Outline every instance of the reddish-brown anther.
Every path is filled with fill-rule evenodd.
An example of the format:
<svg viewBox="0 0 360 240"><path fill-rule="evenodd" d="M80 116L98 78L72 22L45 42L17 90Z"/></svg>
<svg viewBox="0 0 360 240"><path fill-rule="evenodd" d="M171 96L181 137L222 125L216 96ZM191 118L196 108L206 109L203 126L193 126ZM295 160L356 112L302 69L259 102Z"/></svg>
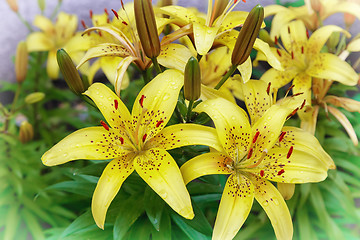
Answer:
<svg viewBox="0 0 360 240"><path fill-rule="evenodd" d="M156 125L156 127L159 127L164 121L163 120L159 120Z"/></svg>
<svg viewBox="0 0 360 240"><path fill-rule="evenodd" d="M109 131L109 126L102 120L100 120L101 125L108 131Z"/></svg>
<svg viewBox="0 0 360 240"><path fill-rule="evenodd" d="M276 50L278 55L281 57L282 56L280 50L278 49Z"/></svg>
<svg viewBox="0 0 360 240"><path fill-rule="evenodd" d="M119 19L119 16L117 12L113 9L111 9L111 10L117 19Z"/></svg>
<svg viewBox="0 0 360 240"><path fill-rule="evenodd" d="M287 132L282 132L279 137L279 141L280 143L283 139L286 133Z"/></svg>
<svg viewBox="0 0 360 240"><path fill-rule="evenodd" d="M121 144L124 144L124 140L121 136L120 139Z"/></svg>
<svg viewBox="0 0 360 240"><path fill-rule="evenodd" d="M139 100L140 106L143 107L143 102L145 97L143 94Z"/></svg>
<svg viewBox="0 0 360 240"><path fill-rule="evenodd" d="M293 146L291 146L287 154L287 159L289 159L292 154L293 150Z"/></svg>
<svg viewBox="0 0 360 240"><path fill-rule="evenodd" d="M147 134L144 134L142 138L142 140L144 143L147 137Z"/></svg>
<svg viewBox="0 0 360 240"><path fill-rule="evenodd" d="M114 99L114 106L117 111L118 108L118 100Z"/></svg>
<svg viewBox="0 0 360 240"><path fill-rule="evenodd" d="M281 175L286 171L283 169L282 169L276 174L280 176Z"/></svg>
<svg viewBox="0 0 360 240"><path fill-rule="evenodd" d="M253 148L250 148L249 153L248 151L247 159L250 159L252 155L253 151Z"/></svg>
<svg viewBox="0 0 360 240"><path fill-rule="evenodd" d="M270 93L271 81L270 83L269 81L267 88L266 93L267 91L268 96Z"/></svg>
<svg viewBox="0 0 360 240"><path fill-rule="evenodd" d="M263 177L264 175L264 170L261 170L260 172L260 176Z"/></svg>

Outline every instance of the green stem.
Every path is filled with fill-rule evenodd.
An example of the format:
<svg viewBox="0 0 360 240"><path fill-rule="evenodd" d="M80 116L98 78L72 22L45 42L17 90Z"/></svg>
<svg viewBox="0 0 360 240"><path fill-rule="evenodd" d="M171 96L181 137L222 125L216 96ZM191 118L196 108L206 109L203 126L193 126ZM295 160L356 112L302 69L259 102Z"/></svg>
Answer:
<svg viewBox="0 0 360 240"><path fill-rule="evenodd" d="M158 63L157 58L155 57L151 59L153 63L154 67L159 75L159 73L162 73L162 71L159 64Z"/></svg>
<svg viewBox="0 0 360 240"><path fill-rule="evenodd" d="M145 86L149 81L149 78L147 73L147 69L143 71L142 70L142 74L144 81Z"/></svg>
<svg viewBox="0 0 360 240"><path fill-rule="evenodd" d="M220 81L215 87L215 89L217 89L218 90L235 71L237 67L236 65L232 65L230 69L223 77Z"/></svg>
<svg viewBox="0 0 360 240"><path fill-rule="evenodd" d="M19 12L17 12L17 15L23 24L27 27L30 32L33 32L33 30L30 24L28 23L30 22L28 22L21 16Z"/></svg>
<svg viewBox="0 0 360 240"><path fill-rule="evenodd" d="M188 109L186 117L186 122L190 122L192 109L193 108L194 100L190 100L188 107Z"/></svg>
<svg viewBox="0 0 360 240"><path fill-rule="evenodd" d="M179 123L184 123L184 120L181 114L178 106L176 104L175 112L177 119L178 117Z"/></svg>
<svg viewBox="0 0 360 240"><path fill-rule="evenodd" d="M58 2L51 15L51 19L54 19L56 15L57 15L61 5L62 1L58 1Z"/></svg>
<svg viewBox="0 0 360 240"><path fill-rule="evenodd" d="M15 110L16 103L19 97L21 91L21 87L22 87L21 83L18 83L18 84L15 94L11 108L10 113L11 116L12 114Z"/></svg>

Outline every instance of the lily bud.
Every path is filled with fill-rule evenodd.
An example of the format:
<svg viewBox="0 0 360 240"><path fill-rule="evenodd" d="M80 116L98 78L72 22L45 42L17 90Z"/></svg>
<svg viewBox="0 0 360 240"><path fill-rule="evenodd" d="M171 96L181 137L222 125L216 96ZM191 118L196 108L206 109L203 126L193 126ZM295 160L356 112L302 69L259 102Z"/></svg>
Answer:
<svg viewBox="0 0 360 240"><path fill-rule="evenodd" d="M18 7L17 0L7 0L7 2L9 6L12 10L12 11L17 12L18 12Z"/></svg>
<svg viewBox="0 0 360 240"><path fill-rule="evenodd" d="M60 70L68 86L75 94L80 95L86 90L83 82L72 60L69 55L68 55L64 49L59 49L57 52L57 60L59 67Z"/></svg>
<svg viewBox="0 0 360 240"><path fill-rule="evenodd" d="M278 181L277 186L278 190L281 194L285 200L287 200L291 199L295 191L295 184L289 183L279 183Z"/></svg>
<svg viewBox="0 0 360 240"><path fill-rule="evenodd" d="M320 0L310 0L311 8L316 12L320 12L322 8L322 2L321 4Z"/></svg>
<svg viewBox="0 0 360 240"><path fill-rule="evenodd" d="M188 61L185 68L184 79L184 95L186 100L192 101L196 100L200 97L201 91L201 76L200 67L198 62L196 58L192 57L188 60Z"/></svg>
<svg viewBox="0 0 360 240"><path fill-rule="evenodd" d="M215 21L224 11L229 2L228 0L217 0L219 1L215 1L213 8L213 10L211 16L212 21Z"/></svg>
<svg viewBox="0 0 360 240"><path fill-rule="evenodd" d="M42 13L45 9L45 0L38 0L38 5Z"/></svg>
<svg viewBox="0 0 360 240"><path fill-rule="evenodd" d="M25 97L25 102L28 104L33 104L40 101L44 99L45 95L44 93L40 92L35 92L33 93L32 93Z"/></svg>
<svg viewBox="0 0 360 240"><path fill-rule="evenodd" d="M21 83L25 80L27 72L28 64L28 53L26 43L23 41L21 41L18 45L17 47L15 59L15 69L16 79L18 83Z"/></svg>
<svg viewBox="0 0 360 240"><path fill-rule="evenodd" d="M269 44L270 47L274 47L276 46L273 40L272 41L270 35L265 29L261 29L259 32L259 38L265 42Z"/></svg>
<svg viewBox="0 0 360 240"><path fill-rule="evenodd" d="M25 121L23 121L20 126L19 137L20 141L24 144L24 143L28 142L33 139L34 135L34 132L33 127L29 122Z"/></svg>
<svg viewBox="0 0 360 240"><path fill-rule="evenodd" d="M141 44L145 53L147 57L152 58L150 59L157 57L160 53L160 43L156 24L155 17L152 5L151 0L134 0L134 6L136 25Z"/></svg>
<svg viewBox="0 0 360 240"><path fill-rule="evenodd" d="M160 0L159 2L158 0L157 6L160 7L168 6L173 5L173 1L171 0Z"/></svg>
<svg viewBox="0 0 360 240"><path fill-rule="evenodd" d="M248 16L245 21L240 31L237 39L235 45L232 55L231 61L233 65L240 65L246 61L250 54L252 50L255 41L258 34L264 18L264 8L258 4L250 11Z"/></svg>
<svg viewBox="0 0 360 240"><path fill-rule="evenodd" d="M330 50L335 50L340 40L340 32L333 32L330 36L328 40L327 45Z"/></svg>
<svg viewBox="0 0 360 240"><path fill-rule="evenodd" d="M347 28L350 28L354 22L355 22L356 18L353 14L348 13L344 13L344 18L345 24Z"/></svg>

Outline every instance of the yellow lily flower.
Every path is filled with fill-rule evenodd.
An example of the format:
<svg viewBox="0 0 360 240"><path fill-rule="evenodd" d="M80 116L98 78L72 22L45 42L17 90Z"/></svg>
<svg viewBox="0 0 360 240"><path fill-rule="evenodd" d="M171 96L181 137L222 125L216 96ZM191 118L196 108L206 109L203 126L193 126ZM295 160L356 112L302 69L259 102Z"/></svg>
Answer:
<svg viewBox="0 0 360 240"><path fill-rule="evenodd" d="M50 19L40 15L36 16L33 25L39 28L43 32L36 32L29 34L26 41L28 50L29 52L38 51L48 51L47 68L47 74L52 79L58 78L59 70L56 58L57 49L64 48L75 62L79 62L84 53L90 46L90 42L86 39L81 37L81 33L76 33L78 23L78 19L76 15L70 15L63 12L60 12L54 25Z"/></svg>
<svg viewBox="0 0 360 240"><path fill-rule="evenodd" d="M295 19L301 19L309 30L314 31L322 26L322 22L330 16L336 13L345 13L350 14L360 19L360 5L357 3L349 1L337 0L319 0L319 9L313 9L311 5L311 0L305 0L305 5L300 7L296 7L288 8L278 5L270 5L265 7L265 17L275 15L272 21L272 28L270 34L272 39L279 35L282 27L290 22Z"/></svg>
<svg viewBox="0 0 360 240"><path fill-rule="evenodd" d="M279 71L275 69L270 69L262 75L261 80L272 83L272 87L279 88L293 80L293 93L303 93L307 104L311 104L311 88L312 78L323 78L340 82L346 85L356 85L358 76L351 66L334 54L319 52L333 31L342 32L349 35L345 30L337 26L331 25L326 26L319 29L312 34L308 40L305 26L302 21L298 20L290 23L282 28L280 35L283 46L276 42L280 48L272 48L272 51L278 55L278 58L286 71ZM259 55L258 60L261 59L261 55Z"/></svg>
<svg viewBox="0 0 360 240"><path fill-rule="evenodd" d="M333 161L323 149L314 136L298 128L292 127L283 127L284 122L294 111L299 102L292 97L283 100L278 104L273 104L265 83L258 81L250 81L244 85L246 89L245 101L251 118L251 125L245 111L236 105L224 99L212 99L199 104L195 111L205 112L211 117L215 124L219 139L224 149L219 152L211 152L195 157L184 164L180 169L183 175L186 184L194 179L204 175L213 174L224 174L229 175L221 200L214 228L213 239L232 239L237 233L245 221L251 209L254 198L258 201L269 217L275 232L277 239L292 239L293 229L290 213L282 196L269 180L281 183L305 183L323 181L327 176L327 170L334 167Z"/></svg>
<svg viewBox="0 0 360 240"><path fill-rule="evenodd" d="M177 103L178 95L183 83L183 75L175 70L168 70L156 77L141 90L135 101L131 114L117 95L104 85L100 83L94 83L84 94L90 97L98 107L108 123L101 121L102 127L90 127L79 130L66 137L43 155L42 160L45 165L52 166L79 159L101 160L112 159L102 173L95 190L92 201L92 211L95 222L100 228L104 228L105 217L108 207L127 177L135 170L153 190L163 198L174 210L185 218L192 219L194 216L189 195L187 191L178 166L167 150L187 145L207 145L220 150L222 145L217 141L216 133L213 128L192 124L182 124L174 125L164 128L171 116Z"/></svg>

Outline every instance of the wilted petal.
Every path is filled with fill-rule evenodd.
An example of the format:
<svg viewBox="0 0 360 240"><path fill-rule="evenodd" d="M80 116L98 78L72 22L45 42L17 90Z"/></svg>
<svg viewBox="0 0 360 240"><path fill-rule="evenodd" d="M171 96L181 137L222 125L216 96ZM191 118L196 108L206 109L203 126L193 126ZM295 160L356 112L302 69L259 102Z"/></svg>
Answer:
<svg viewBox="0 0 360 240"><path fill-rule="evenodd" d="M233 174L228 179L221 199L219 208L215 223L214 230L212 238L213 240L222 239L222 240L233 239L247 218L250 212L253 203L254 195L254 187L252 183L245 177L241 175L237 176Z"/></svg>
<svg viewBox="0 0 360 240"><path fill-rule="evenodd" d="M222 98L208 100L198 105L195 109L195 111L200 112L206 112L211 118L214 122L219 136L220 141L223 145L224 149L229 155L233 160L238 156L240 160L243 154L247 152L250 141L251 130L247 115L243 109L232 103Z"/></svg>
<svg viewBox="0 0 360 240"><path fill-rule="evenodd" d="M330 103L336 106L341 107L351 112L359 112L360 114L360 102L349 98L333 96L334 95L327 95L324 99L324 100L326 103Z"/></svg>
<svg viewBox="0 0 360 240"><path fill-rule="evenodd" d="M209 153L202 154L191 159L184 163L180 168L185 184L187 184L193 180L200 177L205 175L216 174L231 174L232 172L228 166L232 164L232 160L228 158L225 154L217 152L211 152Z"/></svg>
<svg viewBox="0 0 360 240"><path fill-rule="evenodd" d="M134 170L132 161L135 155L134 153L130 153L119 158L114 159L107 165L102 174L98 182L93 195L91 207L92 212L94 219L96 223L99 228L104 229L104 225L107 211L109 206L121 187L122 184L126 179Z"/></svg>
<svg viewBox="0 0 360 240"><path fill-rule="evenodd" d="M188 219L192 219L194 215L192 208L189 194L186 188L180 171L176 163L169 153L162 149L151 149L141 153L135 158L134 163L135 170L146 183L173 209L182 216Z"/></svg>
<svg viewBox="0 0 360 240"><path fill-rule="evenodd" d="M348 63L342 60L338 57L332 54L328 53L322 53L316 55L312 57L309 63L309 67L307 68L306 73L312 76L325 79L334 80L346 85L352 85L350 86L356 85L359 78L358 74L354 70Z"/></svg>
<svg viewBox="0 0 360 240"><path fill-rule="evenodd" d="M159 148L167 150L184 146L191 145L205 145L220 151L222 150L222 146L218 139L217 133L215 129L213 128L196 124L176 124L165 128L159 133L145 144L145 149L155 148Z"/></svg>
<svg viewBox="0 0 360 240"><path fill-rule="evenodd" d="M118 141L115 137L116 135L112 129L108 131L102 127L89 127L74 132L63 139L44 154L41 159L42 159L44 165L51 166L62 164L74 160L81 159L98 160L111 159L119 156L127 152L123 150L116 146Z"/></svg>

